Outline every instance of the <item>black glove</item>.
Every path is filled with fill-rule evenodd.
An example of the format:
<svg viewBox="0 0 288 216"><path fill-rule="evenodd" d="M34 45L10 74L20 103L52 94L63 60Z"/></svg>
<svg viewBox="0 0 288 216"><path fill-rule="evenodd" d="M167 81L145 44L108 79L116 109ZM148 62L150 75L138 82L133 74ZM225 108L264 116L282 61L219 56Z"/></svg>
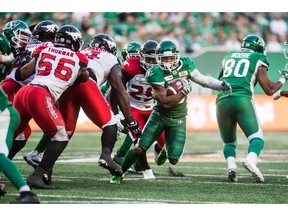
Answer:
<svg viewBox="0 0 288 216"><path fill-rule="evenodd" d="M22 66L29 62L31 58L31 54L30 51L26 50L22 52L21 52L19 56L20 60L20 63Z"/></svg>
<svg viewBox="0 0 288 216"><path fill-rule="evenodd" d="M133 136L133 137L137 139L141 137L142 133L139 125L137 120L136 120L131 117L129 117L125 119L127 124L128 129L130 130Z"/></svg>
<svg viewBox="0 0 288 216"><path fill-rule="evenodd" d="M12 47L11 51L12 51L14 57L16 60L16 56L17 57L26 50L24 49L26 48L20 47L16 48Z"/></svg>

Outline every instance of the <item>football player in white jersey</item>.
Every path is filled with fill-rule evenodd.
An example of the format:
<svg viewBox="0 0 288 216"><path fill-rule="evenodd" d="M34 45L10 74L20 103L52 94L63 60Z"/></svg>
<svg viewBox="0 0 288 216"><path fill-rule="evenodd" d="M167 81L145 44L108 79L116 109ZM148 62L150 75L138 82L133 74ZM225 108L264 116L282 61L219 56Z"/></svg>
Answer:
<svg viewBox="0 0 288 216"><path fill-rule="evenodd" d="M27 45L25 46L25 50L19 54L16 58L16 63L12 69L10 73L2 83L3 90L5 91L8 96L8 98L13 104L14 96L18 91L21 87L29 83L33 79L34 75L33 74L25 80L21 81L16 80L15 75L16 70L20 67L28 62L32 58L32 54L36 49L37 47L44 46L53 46L53 42L55 37L56 31L60 28L54 22L49 20L45 20L38 23L34 28L32 32L32 36ZM11 160L17 152L24 147L27 140L31 134L31 130L28 124L23 133L19 134L19 136L15 139L13 144L14 148L10 152L8 156ZM9 27L7 30L8 31Z"/></svg>
<svg viewBox="0 0 288 216"><path fill-rule="evenodd" d="M26 46L26 54L29 56L25 57L30 59L32 54L37 47L45 45L46 46L54 46L54 40L56 32L59 28L59 27L54 21L50 20L45 20L38 23L34 27L32 33L32 42ZM23 156L24 160L30 165L35 168L38 166L42 158L42 153L46 149L47 145L47 144L50 140L51 139L44 134L35 149L27 154ZM27 84L27 80L31 81L33 79L34 75L33 75L23 82L26 82ZM26 135L26 139L28 139ZM17 81L20 82L22 81Z"/></svg>
<svg viewBox="0 0 288 216"><path fill-rule="evenodd" d="M85 55L86 55L89 61L88 65L88 69L90 77L88 81L84 83L77 83L67 89L59 99L59 108L66 123L66 128L70 138L74 133L80 108L81 107L85 113L94 124L101 128L103 132L101 137L102 151L98 162L101 167L108 169L111 174L122 174L122 171L119 165L112 160L111 156L117 137L117 125L113 113L116 109L118 112L117 104L119 106L126 119L127 125L133 135L137 138L141 136L141 131L137 122L132 117L130 109L129 100L126 90L122 83L121 70L116 55L116 44L113 38L106 34L98 34L93 37L89 48L88 48L80 52ZM99 86L108 80L112 88L111 93L111 108L99 89Z"/></svg>
<svg viewBox="0 0 288 216"><path fill-rule="evenodd" d="M150 85L145 80L145 76L146 72L152 67L157 64L155 56L158 42L154 40L148 40L140 47L140 56L133 56L129 58L123 63L122 68L122 73L124 78L124 84L127 85L127 89L130 101L132 116L138 121L141 128L143 129L152 111L153 103L152 93L152 89ZM144 152L139 159L144 179L156 179L147 161L146 152ZM120 148L117 152L113 159L119 163L121 159L130 148L133 143L128 134ZM157 141L163 148L164 144L164 132Z"/></svg>
<svg viewBox="0 0 288 216"><path fill-rule="evenodd" d="M56 161L67 145L69 138L65 128L65 123L60 112L55 106L55 102L68 87L72 85L75 81L84 82L88 80L89 76L87 69L88 60L85 55L79 52L83 44L81 32L74 25L63 25L56 33L54 47L45 46L41 46L36 49L33 54L33 58L26 64L22 67L17 69L15 76L16 80L24 80L35 72L35 76L29 84L22 87L17 93L15 97L14 104L19 113L21 121L19 126L15 133L15 137L24 130L32 118L51 140L38 167L34 171L27 179L29 185L36 188L52 188L43 182L43 175L50 168L52 168Z"/></svg>

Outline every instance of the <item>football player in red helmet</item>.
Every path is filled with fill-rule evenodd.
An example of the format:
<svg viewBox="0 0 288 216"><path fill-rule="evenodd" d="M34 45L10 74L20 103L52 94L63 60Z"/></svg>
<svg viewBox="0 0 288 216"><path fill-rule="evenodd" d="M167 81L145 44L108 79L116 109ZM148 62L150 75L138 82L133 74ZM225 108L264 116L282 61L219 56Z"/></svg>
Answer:
<svg viewBox="0 0 288 216"><path fill-rule="evenodd" d="M150 85L145 81L145 75L148 70L152 67L157 64L155 56L158 42L154 40L147 40L141 47L139 52L140 56L132 56L125 61L122 66L122 73L124 78L124 83L127 87L128 94L129 96L132 115L139 123L140 127L143 129L152 111L153 103L152 93L152 89ZM144 152L139 159L142 170L135 169L138 171L142 171L144 179L154 179L155 177L147 161L146 152ZM127 135L123 143L119 149L113 159L120 164L123 157L130 148L133 142L129 135ZM157 141L162 147L164 144L164 134L162 134Z"/></svg>

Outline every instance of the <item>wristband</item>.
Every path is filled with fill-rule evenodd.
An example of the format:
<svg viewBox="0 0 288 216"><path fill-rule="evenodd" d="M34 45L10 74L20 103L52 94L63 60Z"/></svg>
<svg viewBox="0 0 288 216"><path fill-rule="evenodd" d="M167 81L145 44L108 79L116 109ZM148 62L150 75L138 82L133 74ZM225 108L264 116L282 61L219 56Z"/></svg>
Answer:
<svg viewBox="0 0 288 216"><path fill-rule="evenodd" d="M283 77L281 77L278 81L282 83L283 86L284 84L286 81L287 80Z"/></svg>

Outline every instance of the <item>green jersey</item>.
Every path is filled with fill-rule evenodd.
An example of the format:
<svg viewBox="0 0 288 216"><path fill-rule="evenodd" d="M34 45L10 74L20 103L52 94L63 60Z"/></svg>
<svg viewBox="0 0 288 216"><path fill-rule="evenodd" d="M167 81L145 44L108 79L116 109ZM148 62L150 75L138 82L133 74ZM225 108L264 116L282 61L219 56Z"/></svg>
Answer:
<svg viewBox="0 0 288 216"><path fill-rule="evenodd" d="M7 38L2 34L0 34L0 54L5 55L9 55L11 53L10 44ZM10 69L11 65L11 63L6 64L0 63L0 81L4 78L5 78L6 75Z"/></svg>
<svg viewBox="0 0 288 216"><path fill-rule="evenodd" d="M254 88L257 83L257 79L256 79L258 67L262 65L269 68L269 63L265 55L261 53L245 51L231 51L233 52L228 52L222 62L223 74L220 75L220 79L221 81L225 80L231 85L232 89L232 96L243 96L252 99L254 95ZM223 94L223 91L218 93L217 101L223 98L228 96L227 94Z"/></svg>
<svg viewBox="0 0 288 216"><path fill-rule="evenodd" d="M196 68L195 64L194 64L190 58L184 57L185 58L180 58L179 65L176 69L171 72L167 71L163 71L159 66L152 67L146 74L146 81L151 84L161 85L162 86L166 88L170 85L169 84L178 79L184 78L189 79L191 79L191 74ZM166 109L157 104L157 100L153 109L161 114L170 118L182 118L186 116L187 114L187 97L186 97L175 107L170 109Z"/></svg>
<svg viewBox="0 0 288 216"><path fill-rule="evenodd" d="M0 90L0 111L3 111L7 106L11 105L11 102L9 102L6 94L5 93L2 89L1 87Z"/></svg>

